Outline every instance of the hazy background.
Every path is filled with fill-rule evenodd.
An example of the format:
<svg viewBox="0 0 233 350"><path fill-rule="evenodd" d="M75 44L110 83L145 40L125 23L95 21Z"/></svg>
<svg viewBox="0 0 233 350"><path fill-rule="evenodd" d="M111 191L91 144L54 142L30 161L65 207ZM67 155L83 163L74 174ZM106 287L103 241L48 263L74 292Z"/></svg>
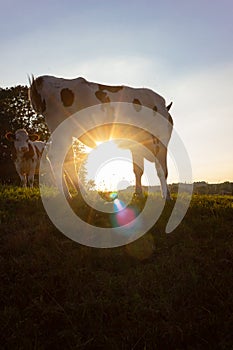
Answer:
<svg viewBox="0 0 233 350"><path fill-rule="evenodd" d="M111 84L123 84L138 87L149 87L164 96L167 102L173 101L172 114L175 127L186 147L192 163L194 181L204 180L210 182L233 181L233 58L233 47L232 43L233 25L232 17L233 7L232 1L181 0L169 1L109 1L97 0L73 1L43 0L39 1L1 1L0 22L1 53L0 58L0 88L27 84L27 74L42 75L47 74L70 78L82 76L89 80ZM170 170L169 183L176 179L175 170Z"/></svg>

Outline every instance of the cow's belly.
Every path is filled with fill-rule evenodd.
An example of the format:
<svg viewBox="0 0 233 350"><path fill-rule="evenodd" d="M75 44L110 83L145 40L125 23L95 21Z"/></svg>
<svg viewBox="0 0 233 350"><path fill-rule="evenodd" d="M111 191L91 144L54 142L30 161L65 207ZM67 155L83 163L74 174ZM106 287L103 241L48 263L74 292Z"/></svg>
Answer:
<svg viewBox="0 0 233 350"><path fill-rule="evenodd" d="M133 143L140 143L148 147L153 147L153 140L151 135L145 131L140 129L136 127L128 126L124 124L110 124L106 125L103 125L88 131L89 132L78 138L82 142L87 146L91 148L96 147L97 143L106 141L114 139L121 139L122 141L117 142L118 146L125 149L126 148ZM75 137L75 132L74 135Z"/></svg>

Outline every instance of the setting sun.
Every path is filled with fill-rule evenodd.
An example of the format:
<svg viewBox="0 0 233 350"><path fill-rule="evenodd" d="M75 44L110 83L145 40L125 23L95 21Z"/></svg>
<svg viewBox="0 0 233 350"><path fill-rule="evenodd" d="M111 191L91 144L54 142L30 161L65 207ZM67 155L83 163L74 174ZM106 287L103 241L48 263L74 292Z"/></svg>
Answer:
<svg viewBox="0 0 233 350"><path fill-rule="evenodd" d="M87 177L94 180L98 190L115 190L125 188L129 186L134 184L134 176L132 163L132 159L130 151L119 149L114 141L110 141L106 142L97 142L97 147L89 152L87 156Z"/></svg>
<svg viewBox="0 0 233 350"><path fill-rule="evenodd" d="M96 185L96 189L102 191L106 190L110 191L114 191L127 188L129 186L135 186L135 176L133 170L133 166L131 152L128 150L122 149L118 147L114 140L99 142L96 148L90 149L87 155L86 170L87 168L87 176L88 180L94 180ZM142 185L149 186L159 185L159 180L155 168L155 164L145 160L144 165L144 173L142 177ZM168 153L168 160L170 172L168 179L170 183L178 181L177 176L177 171L172 160Z"/></svg>

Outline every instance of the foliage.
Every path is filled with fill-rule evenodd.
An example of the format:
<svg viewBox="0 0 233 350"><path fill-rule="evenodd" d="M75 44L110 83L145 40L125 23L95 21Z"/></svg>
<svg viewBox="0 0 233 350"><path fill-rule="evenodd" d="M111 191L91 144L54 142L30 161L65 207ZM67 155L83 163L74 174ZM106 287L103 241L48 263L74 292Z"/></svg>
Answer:
<svg viewBox="0 0 233 350"><path fill-rule="evenodd" d="M75 166L76 173L78 174L79 180L84 185L82 186L86 186L87 184L87 179L86 181L87 173L86 164L87 160L86 157L87 153L86 152L86 148L84 144L80 142L77 138L73 137L72 147L73 153L73 159Z"/></svg>
<svg viewBox="0 0 233 350"><path fill-rule="evenodd" d="M32 109L28 97L28 86L17 86L13 87L4 89L0 89L0 116L1 130L4 134L8 131L14 131L20 128L25 128L30 133L38 133L43 141L44 140L48 139L49 132L44 120L44 117L35 113Z"/></svg>
<svg viewBox="0 0 233 350"><path fill-rule="evenodd" d="M76 244L64 236L52 225L43 208L38 189L23 189L5 186L0 188L0 205L1 225L0 248L0 276L1 280L0 297L0 306L1 346L5 349L136 349L214 349L218 350L231 349L233 345L231 333L233 320L232 308L233 238L232 234L233 218L233 196L194 195L186 216L178 228L172 233L166 236L164 229L174 203L167 204L160 219L148 233L134 243L115 249L93 249ZM85 214L99 224L104 224L107 216L92 217L92 211ZM77 204L82 212L86 210L81 202Z"/></svg>
<svg viewBox="0 0 233 350"><path fill-rule="evenodd" d="M232 195L233 193L233 183L228 181L222 183L214 184L209 184L204 181L200 182L195 182L194 185L194 193L197 194L213 194L228 195Z"/></svg>

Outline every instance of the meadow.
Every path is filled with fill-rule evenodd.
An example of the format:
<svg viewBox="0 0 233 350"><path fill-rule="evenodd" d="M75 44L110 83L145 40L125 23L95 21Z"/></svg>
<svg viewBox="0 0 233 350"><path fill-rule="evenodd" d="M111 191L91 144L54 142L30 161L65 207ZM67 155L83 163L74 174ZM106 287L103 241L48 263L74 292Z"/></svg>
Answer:
<svg viewBox="0 0 233 350"><path fill-rule="evenodd" d="M111 249L98 249L80 245L70 240L58 231L50 221L42 205L39 188L25 189L9 186L0 186L0 276L1 280L0 295L0 349L129 349L133 350L162 349L233 349L232 327L233 323L233 196L205 195L194 195L189 210L179 227L172 234L165 234L165 226L174 203L168 203L156 224L143 237L132 243L122 247ZM76 207L82 217L89 217L93 214L76 198ZM106 215L98 215L96 224L104 225L108 219Z"/></svg>

